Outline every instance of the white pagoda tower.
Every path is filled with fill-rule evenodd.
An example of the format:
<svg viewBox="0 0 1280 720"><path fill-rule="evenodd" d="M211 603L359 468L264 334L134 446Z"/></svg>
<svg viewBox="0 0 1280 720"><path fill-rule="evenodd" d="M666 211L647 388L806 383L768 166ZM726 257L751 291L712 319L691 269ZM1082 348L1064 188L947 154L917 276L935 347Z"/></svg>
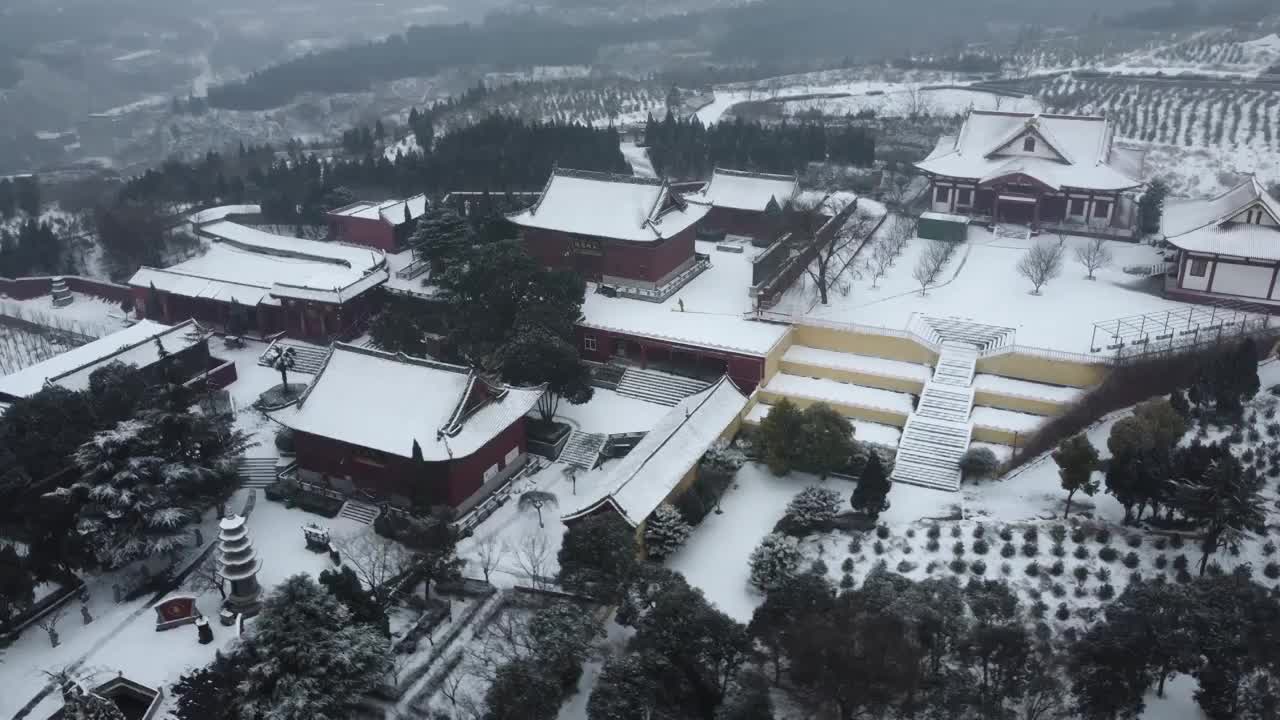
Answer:
<svg viewBox="0 0 1280 720"><path fill-rule="evenodd" d="M231 584L231 588L225 603L227 609L249 616L256 614L260 606L261 587L256 577L261 565L245 528L246 518L237 514L221 519L219 539L219 575Z"/></svg>

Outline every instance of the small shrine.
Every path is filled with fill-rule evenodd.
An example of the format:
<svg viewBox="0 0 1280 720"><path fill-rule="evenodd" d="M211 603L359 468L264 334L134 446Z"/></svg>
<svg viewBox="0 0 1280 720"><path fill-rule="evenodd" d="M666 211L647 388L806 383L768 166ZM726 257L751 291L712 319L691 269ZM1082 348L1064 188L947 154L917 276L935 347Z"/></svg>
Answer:
<svg viewBox="0 0 1280 720"><path fill-rule="evenodd" d="M260 607L262 589L257 579L257 574L261 566L245 526L246 518L238 514L221 519L219 539L219 575L231 584L230 591L225 602L226 608L246 616L255 615Z"/></svg>
<svg viewBox="0 0 1280 720"><path fill-rule="evenodd" d="M72 304L74 300L74 296L70 290L64 277L53 277L51 283L52 302L55 307L63 307Z"/></svg>

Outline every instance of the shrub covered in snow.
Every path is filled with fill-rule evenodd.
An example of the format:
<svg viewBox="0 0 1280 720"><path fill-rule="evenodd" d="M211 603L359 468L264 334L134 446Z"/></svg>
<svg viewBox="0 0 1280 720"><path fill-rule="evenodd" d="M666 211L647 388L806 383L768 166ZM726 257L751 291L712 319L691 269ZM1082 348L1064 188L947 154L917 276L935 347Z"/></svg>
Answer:
<svg viewBox="0 0 1280 720"><path fill-rule="evenodd" d="M995 474L999 467L999 461L993 451L985 447L974 447L967 450L962 456L959 462L959 466L964 480L989 478Z"/></svg>
<svg viewBox="0 0 1280 720"><path fill-rule="evenodd" d="M779 588L789 579L795 575L803 559L796 540L791 537L775 532L766 536L752 553L750 560L750 581L752 585L763 592L768 592Z"/></svg>
<svg viewBox="0 0 1280 720"><path fill-rule="evenodd" d="M788 532L803 533L824 527L834 518L842 502L841 494L829 488L810 485L797 494L788 504L784 523Z"/></svg>
<svg viewBox="0 0 1280 720"><path fill-rule="evenodd" d="M685 543L691 531L691 527L674 507L667 503L662 503L645 522L644 537L646 551L649 557L660 560L669 556Z"/></svg>
<svg viewBox="0 0 1280 720"><path fill-rule="evenodd" d="M983 560L979 559L971 563L970 568L971 572L976 575L981 576L985 574L987 568L986 564Z"/></svg>

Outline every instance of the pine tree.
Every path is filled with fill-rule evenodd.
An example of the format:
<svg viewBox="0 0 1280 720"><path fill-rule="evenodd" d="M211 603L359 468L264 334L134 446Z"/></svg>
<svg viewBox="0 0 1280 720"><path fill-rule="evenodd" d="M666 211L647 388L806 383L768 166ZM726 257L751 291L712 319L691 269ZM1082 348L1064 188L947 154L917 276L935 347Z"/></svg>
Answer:
<svg viewBox="0 0 1280 720"><path fill-rule="evenodd" d="M615 598L635 574L637 566L634 528L614 513L599 513L574 522L565 533L558 556L560 568L559 579L563 586L575 591L580 590L601 599Z"/></svg>
<svg viewBox="0 0 1280 720"><path fill-rule="evenodd" d="M825 487L809 486L800 491L788 504L785 515L789 527L795 531L801 533L824 527L835 517L841 503L841 495L836 491Z"/></svg>
<svg viewBox="0 0 1280 720"><path fill-rule="evenodd" d="M776 475L786 475L801 460L803 415L793 403L785 398L770 408L769 412L761 422L756 434L760 446L760 450L770 470Z"/></svg>
<svg viewBox="0 0 1280 720"><path fill-rule="evenodd" d="M849 420L824 403L813 403L802 412L802 428L804 469L818 475L824 481L830 473L847 468L855 448L854 429Z"/></svg>
<svg viewBox="0 0 1280 720"><path fill-rule="evenodd" d="M210 665L186 673L175 684L172 692L176 699L175 720L239 720L238 704L240 700L239 685L244 678L244 670L232 657L218 653Z"/></svg>
<svg viewBox="0 0 1280 720"><path fill-rule="evenodd" d="M1204 476L1197 478L1184 478L1174 483L1175 489L1171 502L1187 518L1198 523L1203 529L1200 575L1204 575L1210 556L1222 546L1237 548L1244 539L1255 533L1265 533L1266 513L1260 493L1262 484L1251 467L1247 472L1236 457L1229 453L1224 453L1214 461Z"/></svg>
<svg viewBox="0 0 1280 720"><path fill-rule="evenodd" d="M346 608L305 574L289 577L267 597L238 658L246 671L246 678L240 685L240 707L242 714L291 720L350 717L352 708L364 694L381 682L390 665L386 639L370 626L352 623Z"/></svg>
<svg viewBox="0 0 1280 720"><path fill-rule="evenodd" d="M1162 179L1157 178L1151 181L1139 201L1139 227L1143 234L1154 235L1161 232L1162 222L1165 200L1168 195L1168 186Z"/></svg>
<svg viewBox="0 0 1280 720"><path fill-rule="evenodd" d="M778 589L798 573L803 558L795 539L775 532L766 536L752 553L749 562L751 584L763 593Z"/></svg>
<svg viewBox="0 0 1280 720"><path fill-rule="evenodd" d="M892 484L877 452L871 452L851 498L851 504L854 510L865 513L874 522L890 505L888 497Z"/></svg>
<svg viewBox="0 0 1280 720"><path fill-rule="evenodd" d="M668 503L662 503L645 522L644 540L646 552L651 559L660 560L669 556L685 543L691 531L691 527L674 507Z"/></svg>
<svg viewBox="0 0 1280 720"><path fill-rule="evenodd" d="M115 703L94 693L85 690L74 680L63 677L61 688L64 702L61 717L71 720L126 720L126 716Z"/></svg>
<svg viewBox="0 0 1280 720"><path fill-rule="evenodd" d="M1083 433L1063 441L1051 455L1060 469L1059 474L1062 488L1068 492L1064 516L1069 516L1072 498L1076 492L1083 492L1091 498L1099 488L1099 482L1093 478L1093 473L1097 466L1099 458L1097 451Z"/></svg>

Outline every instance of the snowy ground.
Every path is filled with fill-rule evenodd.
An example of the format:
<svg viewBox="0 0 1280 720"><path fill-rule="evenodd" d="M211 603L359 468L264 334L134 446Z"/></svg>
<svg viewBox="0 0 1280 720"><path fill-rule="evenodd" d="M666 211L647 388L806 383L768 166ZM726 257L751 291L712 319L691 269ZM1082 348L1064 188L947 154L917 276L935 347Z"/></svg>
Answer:
<svg viewBox="0 0 1280 720"><path fill-rule="evenodd" d="M1144 170L1145 175L1165 179L1169 184L1172 195L1178 197L1197 198L1214 196L1236 186L1249 174L1254 174L1266 186L1280 182L1280 156L1266 147L1252 144L1237 144L1209 147L1194 147L1157 143L1143 144L1147 151Z"/></svg>
<svg viewBox="0 0 1280 720"><path fill-rule="evenodd" d="M72 292L74 302L64 307L54 307L51 294L24 300L17 300L0 296L0 314L28 321L37 324L78 333L97 338L126 327L126 314L120 305L95 296Z"/></svg>
<svg viewBox="0 0 1280 720"><path fill-rule="evenodd" d="M1041 297L1030 295L1031 286L1014 268L1028 248L1038 242L1058 242L1057 235L1047 234L1026 241L995 237L987 229L974 227L969 230L968 242L958 248L943 274L945 282L922 295L911 273L929 241L914 238L884 278L874 281L865 267L859 267L844 292L831 293L828 305L819 305L816 290L804 276L784 297L777 310L822 320L904 329L915 314L939 317L958 317L981 323L1016 328L1016 344L1077 353L1089 353L1094 323L1131 315L1184 308L1185 304L1163 298L1155 292L1152 282L1124 273L1122 267L1159 262L1161 257L1155 247L1125 242L1108 242L1115 263L1097 272L1092 282L1074 258L1073 248L1089 243L1088 238L1069 236L1062 274L1043 288Z"/></svg>
<svg viewBox="0 0 1280 720"><path fill-rule="evenodd" d="M981 91L961 89L921 89L917 86L893 85L872 94L862 93L845 97L796 100L783 103L783 114L793 116L817 111L828 116L842 116L872 109L879 117L899 117L913 114L924 115L949 115L962 114L972 110L996 110L1008 112L1041 112L1044 104L1034 97L1014 98Z"/></svg>
<svg viewBox="0 0 1280 720"><path fill-rule="evenodd" d="M633 142L624 142L620 146L623 154L631 166L633 172L637 177L654 178L656 174L649 158L647 148L639 147Z"/></svg>
<svg viewBox="0 0 1280 720"><path fill-rule="evenodd" d="M964 485L960 493L946 493L895 483L889 497L892 506L880 518L882 530L861 535L835 531L808 536L801 545L809 561L822 559L832 582L857 585L882 560L890 570L917 579L955 575L963 581L972 576L1007 579L1028 608L1043 601L1045 621L1058 632L1093 624L1107 589L1118 596L1137 573L1146 579L1161 575L1176 583L1177 567L1184 563L1193 576L1200 556L1195 541L1180 541L1139 528L1122 526L1123 507L1103 491L1093 498L1075 497L1070 518L1063 518L1065 500L1054 461L1046 454L1002 479ZM723 514L710 514L667 564L682 573L719 608L741 622L747 622L764 597L748 584L750 553L783 515L787 502L805 486L819 483L815 477L798 472L778 478L759 464L747 464L721 500ZM1170 683L1164 698L1149 697L1146 720L1203 720L1194 700L1195 680L1181 676ZM1247 564L1255 581L1280 590L1280 580L1263 577L1263 567L1276 560L1274 547L1268 552L1265 536L1247 539L1237 555L1223 549L1211 559L1227 572ZM1267 443L1265 409L1279 404L1265 389L1280 381L1280 362L1270 360L1259 367L1262 391L1246 413L1258 412L1257 428ZM1106 440L1113 425L1132 411L1125 409L1095 423L1086 433L1103 458L1107 457ZM1268 478L1264 494L1271 516L1267 524L1274 528L1280 515L1276 507L1276 481ZM846 505L854 484L829 478L824 485L840 492ZM1220 439L1224 431L1210 430L1209 440ZM1056 551L1054 533L1062 533L1061 549ZM1256 444L1245 441L1236 452ZM1189 430L1185 442L1196 435Z"/></svg>

